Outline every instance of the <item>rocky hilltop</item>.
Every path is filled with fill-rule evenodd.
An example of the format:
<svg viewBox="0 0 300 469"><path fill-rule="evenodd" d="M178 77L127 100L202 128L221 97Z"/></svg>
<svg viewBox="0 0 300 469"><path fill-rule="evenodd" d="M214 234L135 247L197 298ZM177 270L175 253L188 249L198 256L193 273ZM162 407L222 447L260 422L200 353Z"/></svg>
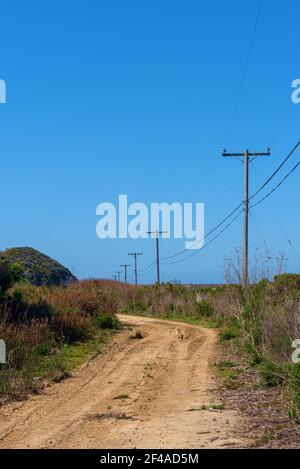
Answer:
<svg viewBox="0 0 300 469"><path fill-rule="evenodd" d="M22 268L25 279L34 285L39 286L67 286L72 282L77 281L76 277L65 267L50 257L30 247L20 247L16 248L10 248L0 253L0 258L7 260L10 263L18 263Z"/></svg>

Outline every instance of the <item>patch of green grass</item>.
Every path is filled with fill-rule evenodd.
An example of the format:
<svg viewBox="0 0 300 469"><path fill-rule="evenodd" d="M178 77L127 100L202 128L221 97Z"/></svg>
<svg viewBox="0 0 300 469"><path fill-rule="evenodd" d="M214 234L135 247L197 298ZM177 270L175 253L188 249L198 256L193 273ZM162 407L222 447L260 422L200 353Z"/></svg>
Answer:
<svg viewBox="0 0 300 469"><path fill-rule="evenodd" d="M213 319L207 318L203 318L199 319L199 317L192 316L176 315L176 316L166 313L162 315L146 313L139 311L129 311L122 308L122 314L129 314L129 315L133 314L137 316L144 317L152 318L161 320L165 320L193 325L197 325L203 327L211 329L216 329L221 327L221 322Z"/></svg>
<svg viewBox="0 0 300 469"><path fill-rule="evenodd" d="M120 328L120 323L116 316L110 315L97 315L96 317L96 321L98 325L101 329L114 329L116 330Z"/></svg>
<svg viewBox="0 0 300 469"><path fill-rule="evenodd" d="M229 360L222 360L224 361L216 362L215 361L214 366L218 368L218 370L222 371L225 370L230 369L234 367L235 367L235 363L233 361Z"/></svg>
<svg viewBox="0 0 300 469"><path fill-rule="evenodd" d="M185 316L177 316L175 317L171 316L167 316L162 319L173 321L176 322L180 322L192 325L196 325L207 328L215 329L220 327L220 323L218 321L211 319L204 318L200 319L195 317Z"/></svg>
<svg viewBox="0 0 300 469"><path fill-rule="evenodd" d="M235 328L231 326L229 326L221 331L219 338L219 341L222 343L226 341L229 341L236 338L237 336L237 332Z"/></svg>
<svg viewBox="0 0 300 469"><path fill-rule="evenodd" d="M225 409L225 405L223 404L212 404L211 407L213 410L223 410Z"/></svg>
<svg viewBox="0 0 300 469"><path fill-rule="evenodd" d="M273 362L269 360L264 360L259 366L258 371L259 369L259 374L262 386L263 385L273 387L277 386L282 385L285 379L285 374L284 370L280 366Z"/></svg>
<svg viewBox="0 0 300 469"><path fill-rule="evenodd" d="M228 371L227 378L227 379L232 380L237 380L238 378L238 373L235 371L230 371L229 373Z"/></svg>
<svg viewBox="0 0 300 469"><path fill-rule="evenodd" d="M238 386L236 382L239 376L239 371L234 362L230 360L223 360L219 362L215 362L213 365L216 373L218 377L222 379L226 388L235 388Z"/></svg>
<svg viewBox="0 0 300 469"><path fill-rule="evenodd" d="M100 351L112 334L107 331L100 331L96 337L85 342L72 344L65 344L59 348L51 355L42 358L37 365L36 375L41 378L50 377L54 375L59 371L70 372L84 363L94 354Z"/></svg>

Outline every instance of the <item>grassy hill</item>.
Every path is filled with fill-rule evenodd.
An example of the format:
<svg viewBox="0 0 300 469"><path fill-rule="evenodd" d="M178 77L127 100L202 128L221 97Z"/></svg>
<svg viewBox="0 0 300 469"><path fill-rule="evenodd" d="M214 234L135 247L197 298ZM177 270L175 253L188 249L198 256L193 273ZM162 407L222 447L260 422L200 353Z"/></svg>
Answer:
<svg viewBox="0 0 300 469"><path fill-rule="evenodd" d="M25 279L34 285L39 286L67 286L78 279L65 267L48 256L30 247L19 247L8 249L0 253L0 260L2 259L7 261L12 264L18 263L22 268Z"/></svg>

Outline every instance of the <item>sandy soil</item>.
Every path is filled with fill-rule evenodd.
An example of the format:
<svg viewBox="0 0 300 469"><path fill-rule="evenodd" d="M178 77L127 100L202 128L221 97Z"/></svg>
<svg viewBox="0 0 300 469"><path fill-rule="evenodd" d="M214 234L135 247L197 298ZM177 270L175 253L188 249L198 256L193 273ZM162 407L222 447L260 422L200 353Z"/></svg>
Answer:
<svg viewBox="0 0 300 469"><path fill-rule="evenodd" d="M41 395L30 397L28 401L7 405L0 409L0 448L208 448L245 447L250 443L242 430L245 419L236 411L207 409L202 411L201 406L220 403L216 398L216 382L209 368L209 362L215 359L216 331L172 322L129 316L120 316L123 323L131 327L116 335L115 339L98 356L75 372L71 378L46 388ZM145 337L139 340L131 338L138 328Z"/></svg>

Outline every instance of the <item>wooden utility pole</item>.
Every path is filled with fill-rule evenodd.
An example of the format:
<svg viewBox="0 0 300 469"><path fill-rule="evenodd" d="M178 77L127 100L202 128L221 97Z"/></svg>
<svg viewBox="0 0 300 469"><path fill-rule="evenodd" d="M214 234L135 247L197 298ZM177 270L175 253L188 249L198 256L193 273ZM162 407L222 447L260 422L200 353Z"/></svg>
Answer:
<svg viewBox="0 0 300 469"><path fill-rule="evenodd" d="M225 157L235 157L239 158L243 157L244 169L244 225L243 248L243 278L242 282L245 287L248 285L248 263L249 241L249 231L248 227L249 207L249 160L250 156L253 159L259 156L270 156L271 152L269 148L265 152L257 153L250 153L248 149L243 153L227 153L225 148L223 151L222 156Z"/></svg>
<svg viewBox="0 0 300 469"><path fill-rule="evenodd" d="M116 275L118 279L118 282L120 282L120 279L121 271L116 271Z"/></svg>
<svg viewBox="0 0 300 469"><path fill-rule="evenodd" d="M131 266L130 264L124 264L119 266L124 267L124 279L126 285L127 283L127 268Z"/></svg>
<svg viewBox="0 0 300 469"><path fill-rule="evenodd" d="M157 274L157 284L160 284L160 268L159 249L159 235L168 233L164 231L159 231L151 232L152 231L146 233L151 235L155 234L156 236L156 256Z"/></svg>
<svg viewBox="0 0 300 469"><path fill-rule="evenodd" d="M246 149L244 157L244 224L243 257L243 286L248 286L248 275L249 241L249 151Z"/></svg>
<svg viewBox="0 0 300 469"><path fill-rule="evenodd" d="M134 256L135 267L134 271L135 277L135 285L139 284L138 283L137 276L137 256L140 256L144 254L141 252L142 253L136 252L133 253L129 253L128 255L130 256Z"/></svg>

